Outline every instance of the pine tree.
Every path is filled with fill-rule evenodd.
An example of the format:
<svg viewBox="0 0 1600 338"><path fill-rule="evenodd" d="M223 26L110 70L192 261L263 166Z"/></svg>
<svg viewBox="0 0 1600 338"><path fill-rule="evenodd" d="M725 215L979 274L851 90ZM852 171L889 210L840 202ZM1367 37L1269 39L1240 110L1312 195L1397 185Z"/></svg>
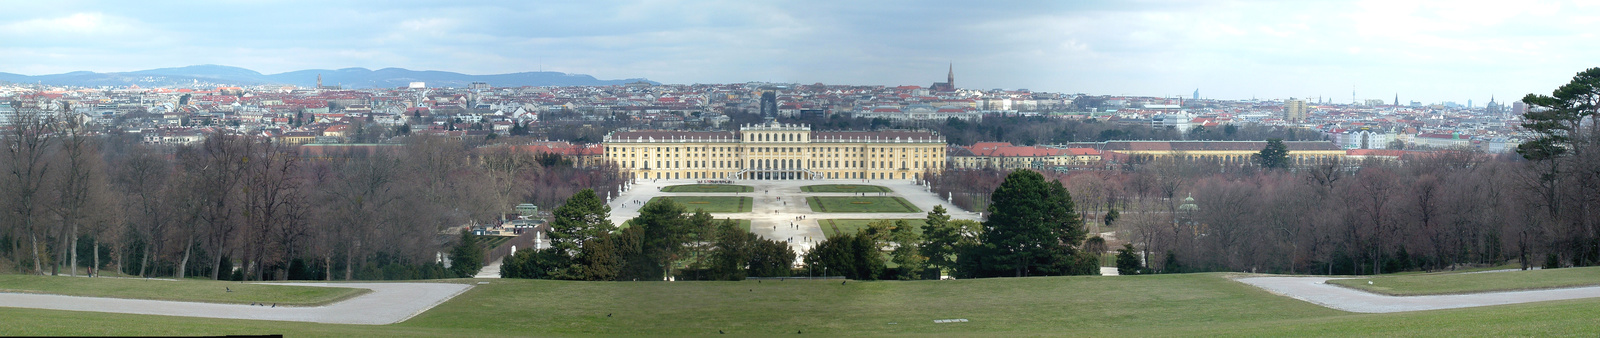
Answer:
<svg viewBox="0 0 1600 338"><path fill-rule="evenodd" d="M921 255L918 245L921 241L921 237L906 220L896 220L893 227L890 231L890 238L896 246L891 252L892 261L898 265L898 278L904 280L919 279L927 258Z"/></svg>
<svg viewBox="0 0 1600 338"><path fill-rule="evenodd" d="M476 236L472 234L469 230L463 229L460 233L461 237L457 244L451 251L451 265L450 270L460 277L465 278L469 278L475 275L483 266L484 250L478 243Z"/></svg>
<svg viewBox="0 0 1600 338"><path fill-rule="evenodd" d="M549 235L552 248L558 249L570 256L576 255L582 243L598 237L602 234L609 233L615 230L615 226L607 219L610 209L595 193L592 189L584 189L571 197L561 206L552 211L553 218Z"/></svg>
<svg viewBox="0 0 1600 338"><path fill-rule="evenodd" d="M1075 255L1075 246L1084 240L1086 232L1068 193L1059 181L1045 182L1042 174L1024 169L1011 172L992 195L993 202L988 209L990 217L984 222L980 240L984 247L977 252L983 257L985 271L978 274L985 276L1010 275L1020 277L1048 271L1066 272L1049 267L1060 265L1057 260Z"/></svg>
<svg viewBox="0 0 1600 338"><path fill-rule="evenodd" d="M949 221L950 217L942 206L937 205L928 213L923 230L923 237L919 248L920 253L926 257L925 267L933 274L956 267L955 260L958 250L957 246L962 240L960 229Z"/></svg>
<svg viewBox="0 0 1600 338"><path fill-rule="evenodd" d="M1282 139L1276 138L1272 138L1267 140L1267 145L1259 152L1253 156L1257 163L1264 168L1287 168L1289 165L1288 150Z"/></svg>

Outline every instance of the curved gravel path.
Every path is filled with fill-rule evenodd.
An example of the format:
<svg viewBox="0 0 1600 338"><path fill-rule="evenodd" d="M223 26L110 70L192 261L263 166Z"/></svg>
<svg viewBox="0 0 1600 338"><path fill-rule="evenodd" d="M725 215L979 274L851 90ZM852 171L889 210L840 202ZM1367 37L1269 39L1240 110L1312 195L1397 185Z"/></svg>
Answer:
<svg viewBox="0 0 1600 338"><path fill-rule="evenodd" d="M421 313L470 289L471 285L442 283L262 283L266 284L323 287L341 287L373 290L366 294L328 305L312 307L267 306L150 300L14 293L0 293L0 307L27 308L212 318L379 325L398 323Z"/></svg>
<svg viewBox="0 0 1600 338"><path fill-rule="evenodd" d="M1459 308L1600 297L1600 287L1589 287L1444 295L1410 296L1393 296L1377 294L1325 283L1334 278L1322 277L1252 277L1235 279L1240 282L1261 288L1273 293L1344 311L1364 313L1386 313Z"/></svg>

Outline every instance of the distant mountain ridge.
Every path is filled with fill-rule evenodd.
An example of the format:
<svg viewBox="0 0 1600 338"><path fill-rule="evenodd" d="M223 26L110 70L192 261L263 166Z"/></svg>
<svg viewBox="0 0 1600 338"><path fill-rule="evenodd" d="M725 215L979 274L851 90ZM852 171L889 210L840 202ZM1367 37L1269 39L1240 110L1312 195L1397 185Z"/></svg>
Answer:
<svg viewBox="0 0 1600 338"><path fill-rule="evenodd" d="M385 68L377 70L362 68L347 68L335 70L317 69L302 70L268 75L245 68L215 65L196 65L184 67L154 69L126 72L104 73L81 71L58 74L32 76L0 72L0 81L16 83L39 83L50 85L93 87L107 86L118 87L133 85L148 87L183 86L199 82L233 85L254 85L279 84L312 87L316 85L318 74L322 76L323 85L351 88L390 88L407 86L410 82L424 82L430 87L464 87L473 82L484 82L496 87L616 85L642 81L659 84L642 78L611 80L600 80L588 75L553 72L526 72L486 75L472 75L442 71L417 71L399 68Z"/></svg>

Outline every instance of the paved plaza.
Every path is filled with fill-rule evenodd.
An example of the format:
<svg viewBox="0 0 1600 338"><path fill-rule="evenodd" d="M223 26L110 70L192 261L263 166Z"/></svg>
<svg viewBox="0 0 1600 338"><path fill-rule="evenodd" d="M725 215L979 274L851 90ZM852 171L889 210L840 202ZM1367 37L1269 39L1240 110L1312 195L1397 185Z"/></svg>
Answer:
<svg viewBox="0 0 1600 338"><path fill-rule="evenodd" d="M788 242L797 255L802 255L825 237L818 220L827 219L886 219L925 218L927 212L937 205L945 207L952 219L978 220L978 214L961 209L910 180L734 180L732 184L754 187L754 191L747 193L669 193L659 191L663 187L675 185L696 184L698 180L638 180L626 191L608 201L608 205L612 208L610 220L618 225L639 215L639 209L652 198L660 196L743 196L755 198L752 212L730 213L712 213L717 218L747 219L751 221L751 232L766 238ZM812 196L863 196L901 197L924 211L911 213L828 213L811 211L805 199ZM802 186L831 184L873 185L891 188L891 193L813 193L800 191Z"/></svg>

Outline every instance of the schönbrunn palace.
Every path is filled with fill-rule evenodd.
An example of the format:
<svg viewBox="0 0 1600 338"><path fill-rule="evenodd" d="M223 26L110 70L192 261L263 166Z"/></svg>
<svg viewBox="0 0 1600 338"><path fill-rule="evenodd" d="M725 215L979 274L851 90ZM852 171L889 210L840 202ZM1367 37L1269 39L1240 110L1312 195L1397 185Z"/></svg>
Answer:
<svg viewBox="0 0 1600 338"><path fill-rule="evenodd" d="M760 179L783 180L833 179L920 179L924 172L941 170L945 164L946 139L934 132L903 130L873 131L813 131L808 125L769 123L740 126L739 131L618 131L607 135L603 141L605 159L617 165L624 178L635 179Z"/></svg>

